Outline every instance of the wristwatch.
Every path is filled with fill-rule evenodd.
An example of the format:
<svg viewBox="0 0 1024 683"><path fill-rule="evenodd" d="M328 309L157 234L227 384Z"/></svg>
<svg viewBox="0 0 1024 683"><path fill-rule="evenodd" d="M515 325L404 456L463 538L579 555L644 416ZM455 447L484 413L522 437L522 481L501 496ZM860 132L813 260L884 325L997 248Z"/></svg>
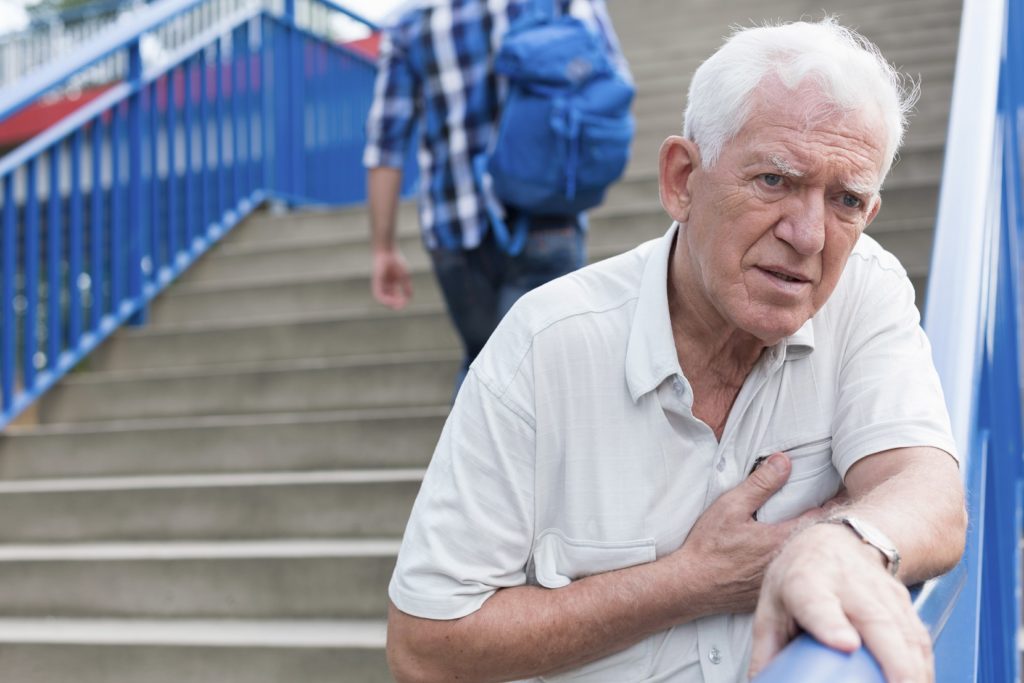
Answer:
<svg viewBox="0 0 1024 683"><path fill-rule="evenodd" d="M871 546L880 552L886 560L887 568L891 575L896 576L900 565L900 554L891 540L877 528L861 519L852 516L840 515L822 520L826 523L842 525L850 529L866 544Z"/></svg>

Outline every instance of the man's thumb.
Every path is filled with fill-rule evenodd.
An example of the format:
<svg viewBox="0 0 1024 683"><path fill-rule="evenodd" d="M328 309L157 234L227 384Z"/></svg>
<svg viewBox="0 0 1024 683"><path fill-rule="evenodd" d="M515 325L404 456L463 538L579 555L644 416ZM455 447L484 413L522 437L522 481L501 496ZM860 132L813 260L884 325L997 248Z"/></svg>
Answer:
<svg viewBox="0 0 1024 683"><path fill-rule="evenodd" d="M787 482L791 471L791 465L787 456L780 452L776 452L770 456L758 466L736 490L741 491L746 505L751 515L755 512L776 492Z"/></svg>

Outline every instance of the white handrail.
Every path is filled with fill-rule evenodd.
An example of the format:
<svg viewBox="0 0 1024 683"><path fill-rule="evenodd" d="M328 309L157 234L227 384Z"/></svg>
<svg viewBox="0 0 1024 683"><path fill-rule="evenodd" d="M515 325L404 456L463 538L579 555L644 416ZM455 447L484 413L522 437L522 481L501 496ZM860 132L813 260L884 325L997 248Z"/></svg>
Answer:
<svg viewBox="0 0 1024 683"><path fill-rule="evenodd" d="M962 457L969 458L970 440L982 353L981 333L988 320L990 295L994 279L990 267L998 236L1001 148L997 143L998 121L997 111L1000 65L1004 48L1006 2L989 0L964 0L952 103L926 303L925 321L952 422L954 436Z"/></svg>

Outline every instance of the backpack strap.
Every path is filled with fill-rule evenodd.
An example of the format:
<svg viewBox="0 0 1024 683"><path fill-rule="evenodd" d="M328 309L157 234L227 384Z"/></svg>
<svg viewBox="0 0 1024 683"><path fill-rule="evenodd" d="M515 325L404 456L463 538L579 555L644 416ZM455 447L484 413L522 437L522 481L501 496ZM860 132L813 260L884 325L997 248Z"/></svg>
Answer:
<svg viewBox="0 0 1024 683"><path fill-rule="evenodd" d="M519 213L514 224L510 225L506 222L503 209L488 191L489 186L486 168L487 162L487 155L481 154L473 158L472 163L475 178L485 198L490 227L494 234L495 240L500 248L511 256L515 256L522 252L527 240L530 224L528 215L524 213Z"/></svg>

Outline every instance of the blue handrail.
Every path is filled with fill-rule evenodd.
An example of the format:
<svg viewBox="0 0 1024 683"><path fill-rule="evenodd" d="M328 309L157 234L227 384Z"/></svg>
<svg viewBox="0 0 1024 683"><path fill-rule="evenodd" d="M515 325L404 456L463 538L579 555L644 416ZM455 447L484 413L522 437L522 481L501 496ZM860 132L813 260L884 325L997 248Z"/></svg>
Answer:
<svg viewBox="0 0 1024 683"><path fill-rule="evenodd" d="M64 58L56 60L47 66L5 87L0 94L0 121L35 101L42 95L68 80L73 75L80 72L110 56L137 44L143 34L155 29L181 14L202 4L206 0L165 0L147 6L129 21L113 25L96 38Z"/></svg>
<svg viewBox="0 0 1024 683"><path fill-rule="evenodd" d="M928 583L916 596L915 605L933 635L937 683L1010 683L1021 680L1017 637L1020 627L1020 550L1024 465L1020 369L1021 243L1024 215L1020 124L1024 121L1024 54L1019 37L1024 34L1024 1L965 0L925 318L963 466L970 522L965 556L953 572ZM756 681L760 683L795 683L827 680L831 683L884 683L880 670L865 649L848 656L828 650L805 635L793 643Z"/></svg>
<svg viewBox="0 0 1024 683"><path fill-rule="evenodd" d="M365 195L365 174L360 164L364 122L372 96L375 67L366 56L298 27L293 2L287 2L281 16L255 6L224 18L177 50L159 67L143 66L141 36L212 0L162 0L105 32L76 52L0 93L0 118L7 116L97 63L119 53L127 54L128 76L115 86L0 160L0 430L122 324L145 323L148 303L214 243L262 202L341 204L361 201ZM373 24L329 0L311 0L374 28Z"/></svg>

